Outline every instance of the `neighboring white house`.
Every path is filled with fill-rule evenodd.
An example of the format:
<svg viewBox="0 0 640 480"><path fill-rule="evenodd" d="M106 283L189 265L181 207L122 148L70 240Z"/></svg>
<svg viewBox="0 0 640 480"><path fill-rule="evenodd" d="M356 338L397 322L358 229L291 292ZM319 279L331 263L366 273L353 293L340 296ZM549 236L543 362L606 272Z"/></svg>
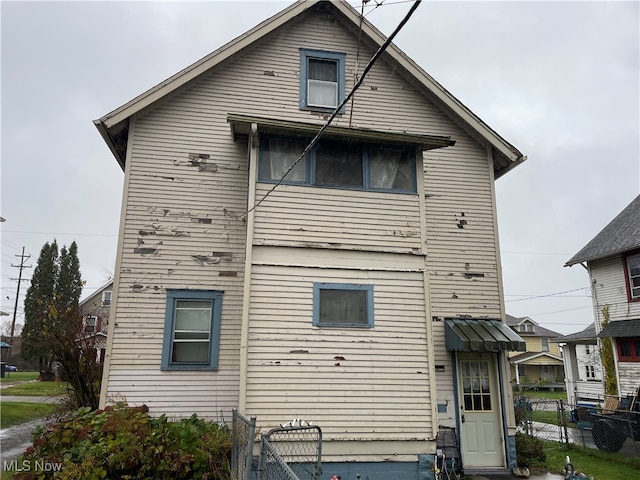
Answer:
<svg viewBox="0 0 640 480"><path fill-rule="evenodd" d="M591 285L595 320L595 330L601 342L613 341L615 363L619 396L635 394L640 384L640 194L582 249L565 264L571 266L579 263L586 264Z"/></svg>
<svg viewBox="0 0 640 480"><path fill-rule="evenodd" d="M124 192L101 406L118 399L148 405L153 415L218 417L236 407L245 415L255 415L263 431L297 417L321 426L323 433L322 458L325 469L347 478L426 478L431 474L440 427L454 428L466 471L515 467L515 420L510 382L507 351L524 349L524 341L505 324L494 181L526 158L392 44L375 64L354 98L304 158L302 152L351 87L354 78L386 38L346 2L306 1L291 6L94 123L124 171Z"/></svg>
<svg viewBox="0 0 640 480"><path fill-rule="evenodd" d="M562 349L565 373L565 381L568 403L574 405L582 401L602 401L604 397L602 367L594 322L582 331L558 337L557 341Z"/></svg>

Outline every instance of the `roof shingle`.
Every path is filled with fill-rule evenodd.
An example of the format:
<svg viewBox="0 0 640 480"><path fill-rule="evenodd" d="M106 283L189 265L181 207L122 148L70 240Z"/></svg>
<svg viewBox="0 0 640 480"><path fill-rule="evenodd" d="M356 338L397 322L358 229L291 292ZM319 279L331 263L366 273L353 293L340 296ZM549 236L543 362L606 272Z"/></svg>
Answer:
<svg viewBox="0 0 640 480"><path fill-rule="evenodd" d="M569 266L586 261L590 261L631 250L640 248L640 194L632 202L605 227L585 246L564 265Z"/></svg>

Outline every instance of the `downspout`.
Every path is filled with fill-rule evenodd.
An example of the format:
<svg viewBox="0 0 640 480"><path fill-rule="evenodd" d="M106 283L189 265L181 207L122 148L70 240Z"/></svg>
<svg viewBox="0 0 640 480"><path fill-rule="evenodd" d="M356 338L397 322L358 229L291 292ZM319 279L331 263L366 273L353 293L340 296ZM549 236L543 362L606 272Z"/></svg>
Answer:
<svg viewBox="0 0 640 480"><path fill-rule="evenodd" d="M249 169L247 203L247 211L244 279L241 336L240 345L240 369L239 396L238 409L245 416L247 391L248 346L250 311L251 289L252 259L255 217L255 210L253 207L256 201L256 182L257 176L258 142L257 123L252 123L249 137L248 154Z"/></svg>
<svg viewBox="0 0 640 480"><path fill-rule="evenodd" d="M512 457L512 447L510 443L512 438L514 442L513 448L515 451L515 441L516 427L514 407L513 391L511 383L511 372L510 363L508 359L508 352L500 352L496 354L498 365L498 384L500 385L502 410L503 431L504 449L506 464L509 469L516 460ZM504 297L499 235L498 227L497 204L495 189L495 182L494 159L492 145L487 145L487 153L492 209L493 220L494 239L496 247L496 270L499 298L499 305L500 317L503 322L506 317L506 313ZM516 376L518 374L516 365ZM527 158L523 157L522 161Z"/></svg>

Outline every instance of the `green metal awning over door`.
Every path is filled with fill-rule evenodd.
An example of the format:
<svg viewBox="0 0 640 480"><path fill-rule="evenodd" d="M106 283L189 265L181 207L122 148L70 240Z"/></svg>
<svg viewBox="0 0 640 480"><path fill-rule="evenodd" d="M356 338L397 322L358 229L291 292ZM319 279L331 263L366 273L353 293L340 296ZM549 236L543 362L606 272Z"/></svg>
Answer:
<svg viewBox="0 0 640 480"><path fill-rule="evenodd" d="M526 345L524 340L507 325L500 320L470 319L449 318L445 320L445 338L447 351L476 352L526 351Z"/></svg>

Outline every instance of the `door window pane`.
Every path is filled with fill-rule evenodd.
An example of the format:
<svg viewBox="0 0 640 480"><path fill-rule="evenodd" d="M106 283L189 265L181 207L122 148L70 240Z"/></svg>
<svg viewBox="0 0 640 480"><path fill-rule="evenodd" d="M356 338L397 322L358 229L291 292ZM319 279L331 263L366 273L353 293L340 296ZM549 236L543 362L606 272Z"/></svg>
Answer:
<svg viewBox="0 0 640 480"><path fill-rule="evenodd" d="M489 361L460 361L463 390L463 402L465 411L488 411L492 409L491 400L491 394L489 368Z"/></svg>

